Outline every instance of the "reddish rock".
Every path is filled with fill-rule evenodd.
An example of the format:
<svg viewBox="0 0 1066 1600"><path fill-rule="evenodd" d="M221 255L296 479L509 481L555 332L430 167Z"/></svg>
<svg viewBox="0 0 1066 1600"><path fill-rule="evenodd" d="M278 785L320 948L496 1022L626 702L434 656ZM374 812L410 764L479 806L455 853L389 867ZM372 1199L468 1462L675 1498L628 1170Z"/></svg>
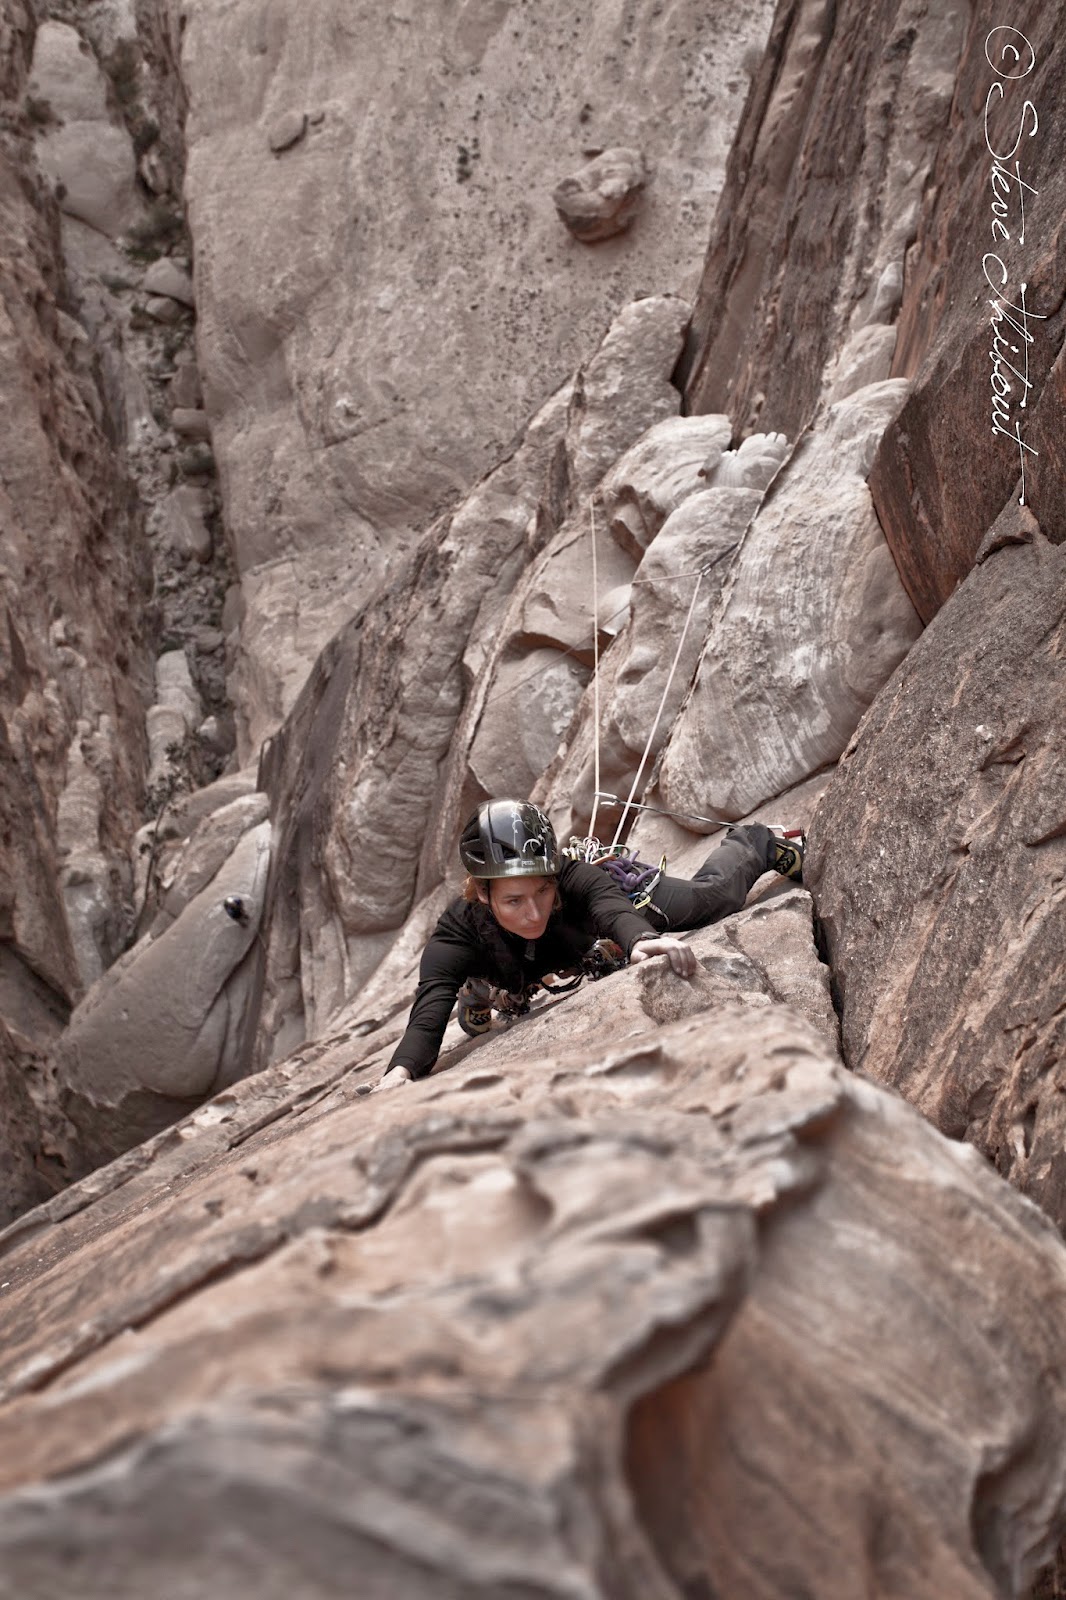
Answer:
<svg viewBox="0 0 1066 1600"><path fill-rule="evenodd" d="M1066 1226L1066 1015L1063 1008L1063 973L1066 968L1066 753L1066 550L1047 543L1011 504L992 543L1028 532L1031 543L1004 542L969 575L931 624L866 717L827 789L811 830L805 878L812 884L842 1002L845 1055L852 1066L898 1088L947 1134L979 1145L1005 1174Z"/></svg>
<svg viewBox="0 0 1066 1600"><path fill-rule="evenodd" d="M937 151L921 221L919 246L910 253L893 372L917 375L908 403L888 431L870 478L875 504L902 577L920 614L928 620L970 568L982 538L1013 488L1020 494L1020 450L1004 433L1020 427L1025 446L1025 497L1049 540L1066 539L1061 489L1066 461L1062 423L1066 384L1060 353L1066 324L1062 297L1066 179L1056 130L1066 121L1066 81L1057 16L1032 0L1003 16L986 10L971 29L955 82L956 117ZM1035 320L1025 322L1032 344L1021 336L1020 288ZM995 164L988 146L1002 153L1016 146L1013 162ZM1025 184L1023 223L1014 160ZM1024 77L1000 77L990 61ZM993 411L994 388L1002 397L1001 410Z"/></svg>
<svg viewBox="0 0 1066 1600"><path fill-rule="evenodd" d="M962 12L851 0L836 7L796 0L781 7L734 146L682 371L691 410L728 411L739 434L757 425L796 434L844 386L890 375L915 380L907 405L888 429L870 479L875 506L910 598L923 621L931 617L972 565L980 541L1019 477L1019 447L1003 435L1020 424L1026 446L1026 495L1051 540L1066 538L1060 490L1066 458L1061 422L1066 374L1055 366L1066 326L1061 290L1066 184L1054 131L1066 119L1066 88L1055 12L1030 0L1005 20L985 7L964 30ZM997 323L983 257L999 252L988 264L1001 312L1017 324L1018 284L1027 282L1030 344L1006 321ZM1017 159L1026 188L1024 240L1014 162L995 164L989 148ZM992 381L1010 389L993 436ZM1028 391L1006 366L1027 359Z"/></svg>
<svg viewBox="0 0 1066 1600"><path fill-rule="evenodd" d="M729 1600L904 1594L911 1600L994 1600L1021 1595L1047 1550L1064 1501L1066 1252L1051 1226L970 1151L947 1143L903 1102L839 1069L820 1035L782 1006L722 1004L653 1030L685 981L623 974L562 1003L556 1044L522 1055L523 1023L451 1072L366 1100L355 1094L375 1041L340 1038L235 1087L172 1132L94 1175L0 1237L5 1335L0 1361L0 1559L9 1593L69 1600L137 1600L147 1593L278 1595L277 1572L307 1600L344 1593L403 1600L669 1600L710 1592ZM588 1036L611 988L629 1003L639 983L650 1010L637 1037Z"/></svg>

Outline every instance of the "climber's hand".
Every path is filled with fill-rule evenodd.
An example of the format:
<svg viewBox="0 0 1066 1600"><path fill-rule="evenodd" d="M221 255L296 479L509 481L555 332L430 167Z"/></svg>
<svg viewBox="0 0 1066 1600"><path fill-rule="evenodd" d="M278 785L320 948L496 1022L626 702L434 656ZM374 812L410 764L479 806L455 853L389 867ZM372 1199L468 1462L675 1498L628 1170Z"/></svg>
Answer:
<svg viewBox="0 0 1066 1600"><path fill-rule="evenodd" d="M387 1069L377 1083L369 1087L364 1087L363 1092L374 1094L397 1087L410 1081L413 1076L407 1067L398 1065Z"/></svg>
<svg viewBox="0 0 1066 1600"><path fill-rule="evenodd" d="M696 973L698 964L695 954L689 946L670 936L658 936L654 938L643 939L633 947L629 958L631 965L657 956L666 956L673 971L677 974L686 978L692 978Z"/></svg>

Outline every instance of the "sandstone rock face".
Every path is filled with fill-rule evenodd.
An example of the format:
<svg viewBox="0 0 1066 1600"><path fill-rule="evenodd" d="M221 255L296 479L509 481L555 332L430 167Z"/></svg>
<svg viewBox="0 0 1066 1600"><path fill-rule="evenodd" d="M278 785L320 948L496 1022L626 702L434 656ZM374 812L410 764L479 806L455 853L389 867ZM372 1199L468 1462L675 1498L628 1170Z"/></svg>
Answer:
<svg viewBox="0 0 1066 1600"><path fill-rule="evenodd" d="M1066 1223L1063 1006L1066 747L1062 730L1065 553L1045 541L1025 514L1011 505L999 525L999 537L1030 537L1029 544L1005 543L973 571L938 615L866 718L828 788L811 833L810 871L843 1005L844 1040L849 1063L900 1089L948 1134L974 1142L1061 1224Z"/></svg>
<svg viewBox="0 0 1066 1600"><path fill-rule="evenodd" d="M839 757L861 716L917 636L920 626L895 570L875 516L865 479L881 436L905 397L906 385L890 381L863 389L830 409L823 426L805 436L736 556L721 609L708 636L691 697L677 720L663 762L660 783L668 807L736 819Z"/></svg>
<svg viewBox="0 0 1066 1600"><path fill-rule="evenodd" d="M884 441L870 479L879 516L909 593L923 618L933 615L972 565L982 538L1012 490L1032 508L1047 538L1059 543L1066 537L1061 491L1063 465L1062 421L1066 375L1062 351L1066 322L1061 296L1060 234L1066 183L1052 130L1066 114L1066 96L1053 18L1033 1L971 30L957 73L956 101L968 111L938 144L921 225L929 243L910 265L899 314L899 343L893 370L917 377L909 399Z"/></svg>
<svg viewBox="0 0 1066 1600"><path fill-rule="evenodd" d="M291 1021L314 1035L381 960L416 896L435 886L451 863L456 825L474 793L534 775L531 763L551 755L583 681L562 652L577 648L586 669L591 663L591 603L574 584L573 549L578 535L565 514L596 483L591 474L631 445L678 400L667 379L680 345L684 306L674 297L656 297L627 306L615 320L576 389L567 388L536 416L512 458L488 476L455 512L425 536L404 576L324 651L297 712L269 755L267 781L277 806L279 878L271 896L275 916L266 935L271 952L263 1047ZM525 585L517 585L538 536L538 517L561 523ZM515 696L521 704L522 735L513 734ZM558 662L545 682L546 646ZM538 597L549 590L561 600L538 607ZM552 501L551 473L566 481ZM480 668L478 682L468 697L469 675ZM619 573L607 572L604 589L618 582ZM546 566L556 570L549 583L539 582ZM514 585L514 607L507 613L507 592ZM586 555L576 557L583 581ZM418 651L404 648L416 636Z"/></svg>
<svg viewBox="0 0 1066 1600"><path fill-rule="evenodd" d="M983 30L976 24L967 37L965 10L894 1L826 6L823 0L788 0L779 11L732 150L683 370L691 410L727 411L741 434L757 425L796 437L820 409L827 380L840 383L842 368L855 364L854 384L914 373L914 365L892 359L894 344L889 332L899 313L906 250L925 221L922 206L950 127L955 73L964 44L979 52ZM972 128L957 118L958 136L969 151L980 134L978 102ZM973 184L984 181L968 159Z"/></svg>
<svg viewBox="0 0 1066 1600"><path fill-rule="evenodd" d="M194 881L176 885L164 921L107 972L75 1012L55 1057L65 1110L79 1133L77 1157L89 1165L99 1164L177 1119L192 1105L240 1075L244 1068L257 947L269 869L270 823L252 825L247 806L231 826L239 841L225 856L217 845L188 868Z"/></svg>
<svg viewBox="0 0 1066 1600"><path fill-rule="evenodd" d="M397 548L502 458L514 433L592 350L606 321L639 293L691 291L728 145L747 88L746 53L760 46L769 25L769 0L744 9L669 0L657 10L607 14L599 4L401 4L388 10L316 0L288 18L247 0L208 0L185 18L181 70L189 98L187 196L196 253L199 352L230 532L246 587L246 619L235 677L244 761L291 707L319 647L378 587ZM590 251L562 231L551 200L551 184L592 148L639 147L655 170L639 227Z"/></svg>
<svg viewBox="0 0 1066 1600"><path fill-rule="evenodd" d="M43 1045L84 988L121 949L131 928L129 838L141 819L145 751L143 709L151 688L144 622L150 581L143 534L111 442L114 419L84 331L64 308L55 212L35 177L30 139L9 120L0 132L0 396L5 424L0 431L0 610L0 755L2 1013L20 1036ZM0 31L0 84L6 104L22 105L26 96L31 25L23 6L8 4Z"/></svg>
<svg viewBox="0 0 1066 1600"><path fill-rule="evenodd" d="M1066 113L1054 15L1031 0L1004 20L982 12L968 28L966 9L901 3L825 6L818 0L783 4L734 145L683 369L691 409L729 412L737 429L781 427L793 438L824 403L888 375L912 380L911 394L882 444L870 480L878 516L915 609L926 622L970 568L982 537L1025 467L1027 497L1053 541L1066 537L1061 504L1063 374L1058 369L1066 319L1059 292L1059 223L1066 195L1057 145L1048 132Z"/></svg>
<svg viewBox="0 0 1066 1600"><path fill-rule="evenodd" d="M214 1587L232 1596L281 1596L298 1570L302 1595L335 1595L355 1571L367 1596L575 1596L673 1600L692 1593L834 1600L891 1591L926 1600L1020 1596L1044 1554L1064 1496L1066 1253L1049 1225L966 1148L949 1144L900 1101L840 1071L823 1039L791 1011L765 1002L761 1010L727 1004L609 1044L520 1053L525 1023L424 1084L360 1100L375 1040L336 1039L230 1089L182 1125L65 1193L3 1237L6 1337L0 1368L0 1545L7 1592L97 1599ZM555 1011L563 1035L610 991L632 991L635 971L572 997ZM685 984L662 973L663 1001Z"/></svg>

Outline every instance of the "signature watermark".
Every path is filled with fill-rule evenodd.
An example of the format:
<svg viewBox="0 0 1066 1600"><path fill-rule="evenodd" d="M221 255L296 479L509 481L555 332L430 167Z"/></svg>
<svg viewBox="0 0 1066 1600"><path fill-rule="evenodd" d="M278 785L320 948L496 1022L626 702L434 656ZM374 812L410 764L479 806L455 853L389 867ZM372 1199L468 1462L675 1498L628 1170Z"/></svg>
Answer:
<svg viewBox="0 0 1066 1600"><path fill-rule="evenodd" d="M1045 319L1027 305L1028 285L1015 265L1025 247L1027 211L1039 192L1024 176L1021 154L1040 128L1037 108L1020 86L1036 67L1036 53L1026 36L1011 26L996 26L985 36L985 56L995 76L988 90L984 110L984 139L992 162L990 172L992 249L984 254L982 262L985 281L992 294L990 372L992 433L1010 439L1018 450L1021 481L1019 504L1025 504L1025 458L1039 453L1021 437L1030 390L1030 353L1034 338L1029 322Z"/></svg>

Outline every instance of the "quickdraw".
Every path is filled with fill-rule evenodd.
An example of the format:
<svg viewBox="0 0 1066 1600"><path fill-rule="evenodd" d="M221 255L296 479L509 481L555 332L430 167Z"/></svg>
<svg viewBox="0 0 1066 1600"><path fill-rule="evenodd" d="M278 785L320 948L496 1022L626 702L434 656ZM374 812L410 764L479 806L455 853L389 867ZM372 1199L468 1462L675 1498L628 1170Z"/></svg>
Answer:
<svg viewBox="0 0 1066 1600"><path fill-rule="evenodd" d="M599 866L605 870L632 902L636 911L644 910L651 902L653 893L666 868L666 855L662 856L658 868L639 860L635 852L622 845L602 846L597 839L572 837L563 852L568 858Z"/></svg>

